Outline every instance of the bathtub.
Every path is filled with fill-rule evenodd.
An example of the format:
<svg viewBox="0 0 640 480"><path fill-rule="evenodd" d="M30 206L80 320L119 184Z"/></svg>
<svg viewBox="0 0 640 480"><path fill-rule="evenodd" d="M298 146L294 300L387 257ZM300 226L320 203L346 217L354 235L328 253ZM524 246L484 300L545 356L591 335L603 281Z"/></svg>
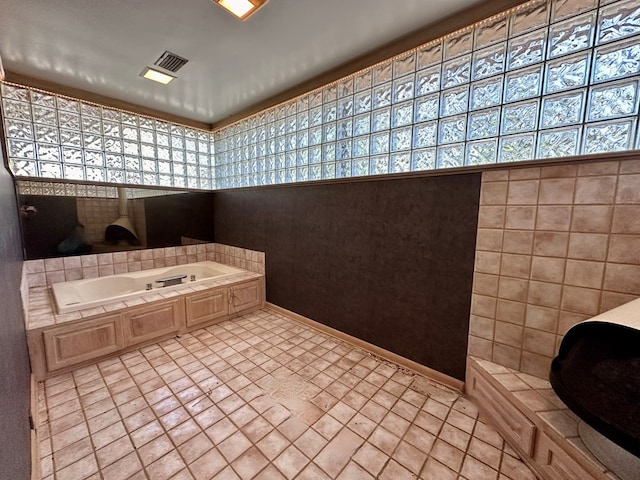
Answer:
<svg viewBox="0 0 640 480"><path fill-rule="evenodd" d="M56 283L52 284L52 289L58 313L62 314L124 300L150 290L147 286L151 285L151 291L170 289L184 285L197 284L203 282L225 277L239 273L244 271L231 266L210 261L200 262L108 276L96 278Z"/></svg>

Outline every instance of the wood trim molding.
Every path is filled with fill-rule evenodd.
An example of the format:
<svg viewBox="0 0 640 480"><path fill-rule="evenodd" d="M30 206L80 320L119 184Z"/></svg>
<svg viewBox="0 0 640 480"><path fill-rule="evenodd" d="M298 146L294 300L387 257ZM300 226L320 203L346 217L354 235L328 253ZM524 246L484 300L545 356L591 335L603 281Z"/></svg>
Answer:
<svg viewBox="0 0 640 480"><path fill-rule="evenodd" d="M438 371L418 363L382 348L350 335L281 307L266 301L265 307L287 316L298 322L315 329L323 333L329 334L354 346L360 348L384 359L397 364L404 368L431 379L446 386L462 392L464 388L464 382Z"/></svg>
<svg viewBox="0 0 640 480"><path fill-rule="evenodd" d="M66 86L45 80L9 71L6 71L6 81L27 86L57 94L127 111L132 113L155 118L169 122L206 131L211 131L211 124L168 113L94 93L84 90Z"/></svg>
<svg viewBox="0 0 640 480"><path fill-rule="evenodd" d="M530 0L485 0L461 11L425 26L342 64L311 79L301 83L276 95L259 102L241 111L211 125L213 131L218 130L279 104L360 71L436 39L486 19L522 4Z"/></svg>

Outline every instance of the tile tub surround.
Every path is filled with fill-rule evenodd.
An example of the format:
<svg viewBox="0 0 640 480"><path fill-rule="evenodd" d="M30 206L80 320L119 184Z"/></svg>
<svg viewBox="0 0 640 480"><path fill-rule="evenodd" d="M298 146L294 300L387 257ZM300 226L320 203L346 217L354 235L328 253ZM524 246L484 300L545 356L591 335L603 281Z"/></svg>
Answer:
<svg viewBox="0 0 640 480"><path fill-rule="evenodd" d="M53 283L105 276L184 264L208 260L227 264L258 273L264 274L265 253L214 243L207 243L172 247L145 249L122 252L84 255L25 261L23 275L26 275L29 288L47 286Z"/></svg>
<svg viewBox="0 0 640 480"><path fill-rule="evenodd" d="M50 287L36 287L29 290L29 301L26 319L26 330L33 330L89 318L129 308L193 293L200 292L214 288L261 278L262 274L247 271L227 276L223 278L206 281L193 285L187 282L181 286L168 289L157 289L150 291L141 291L137 296L99 306L82 309L74 312L60 314L56 312L55 303Z"/></svg>
<svg viewBox="0 0 640 480"><path fill-rule="evenodd" d="M640 296L640 160L616 161L584 162L553 166L520 168L484 172L482 179L469 337L469 354L520 371L545 378L564 334L574 324Z"/></svg>
<svg viewBox="0 0 640 480"><path fill-rule="evenodd" d="M494 429L479 420L476 407L462 395L402 369L274 311L265 309L49 379L39 386L41 473L44 480L97 478L120 479L208 478L223 479L394 479L415 478L444 480L461 478L470 479L532 480L536 479Z"/></svg>

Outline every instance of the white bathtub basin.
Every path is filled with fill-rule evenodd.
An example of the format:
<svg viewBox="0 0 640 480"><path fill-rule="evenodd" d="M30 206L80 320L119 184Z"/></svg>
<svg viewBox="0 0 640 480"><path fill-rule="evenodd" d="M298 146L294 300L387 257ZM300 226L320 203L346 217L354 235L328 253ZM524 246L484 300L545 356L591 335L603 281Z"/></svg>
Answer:
<svg viewBox="0 0 640 480"><path fill-rule="evenodd" d="M95 278L51 284L58 313L62 314L126 299L147 291L147 284L152 284L152 290L159 291L178 287L179 285L163 287L157 280L169 277L186 275L181 285L198 283L239 273L244 270L219 263L208 261L194 263ZM195 281L191 281L192 275L196 276Z"/></svg>

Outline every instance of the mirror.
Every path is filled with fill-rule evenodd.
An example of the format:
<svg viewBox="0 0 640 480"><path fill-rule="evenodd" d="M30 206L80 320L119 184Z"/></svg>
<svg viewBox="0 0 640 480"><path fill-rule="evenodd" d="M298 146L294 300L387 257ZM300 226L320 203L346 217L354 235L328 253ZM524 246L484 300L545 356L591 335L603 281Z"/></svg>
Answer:
<svg viewBox="0 0 640 480"><path fill-rule="evenodd" d="M100 253L181 245L186 243L213 242L213 194L208 192L192 192L139 188L126 188L57 182L33 181L16 180L20 220L22 228L25 260L57 257L90 253Z"/></svg>

